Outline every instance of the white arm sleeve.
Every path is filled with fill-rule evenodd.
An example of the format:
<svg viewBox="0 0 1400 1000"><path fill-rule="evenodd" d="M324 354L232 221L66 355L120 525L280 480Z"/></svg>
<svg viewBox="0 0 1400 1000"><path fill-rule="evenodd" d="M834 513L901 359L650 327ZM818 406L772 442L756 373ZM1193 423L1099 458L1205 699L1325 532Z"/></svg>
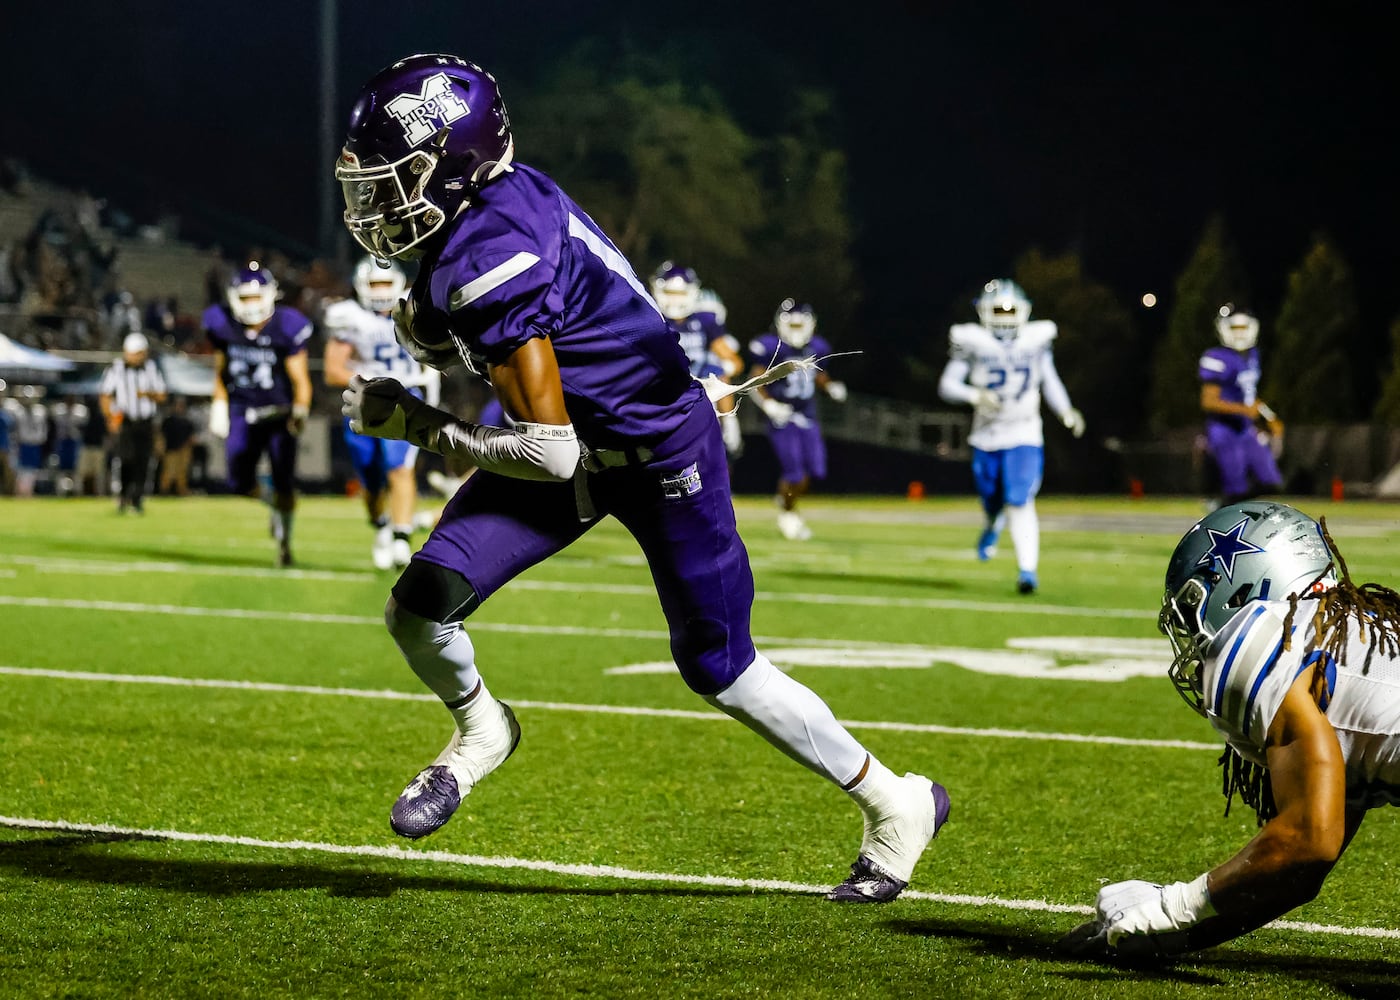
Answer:
<svg viewBox="0 0 1400 1000"><path fill-rule="evenodd" d="M971 367L968 362L961 358L954 358L949 360L942 373L938 386L938 394L945 402L969 404L974 403L978 396L977 390L966 382Z"/></svg>
<svg viewBox="0 0 1400 1000"><path fill-rule="evenodd" d="M1042 394L1047 405L1056 416L1063 420L1073 407L1067 392L1054 364L1053 355L1046 351L1042 374Z"/></svg>
<svg viewBox="0 0 1400 1000"><path fill-rule="evenodd" d="M480 425L454 420L443 427L437 436L437 451L446 456L456 457L485 470L517 478L541 481L566 481L572 478L579 464L580 448L572 425L554 425L519 422L509 429Z"/></svg>

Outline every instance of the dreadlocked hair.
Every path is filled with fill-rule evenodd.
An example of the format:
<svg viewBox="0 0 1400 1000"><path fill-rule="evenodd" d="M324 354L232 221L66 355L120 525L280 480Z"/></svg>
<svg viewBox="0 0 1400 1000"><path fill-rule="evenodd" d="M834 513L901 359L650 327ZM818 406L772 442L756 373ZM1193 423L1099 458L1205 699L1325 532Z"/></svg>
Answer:
<svg viewBox="0 0 1400 1000"><path fill-rule="evenodd" d="M1321 534L1332 555L1332 560L1304 592L1291 594L1288 599L1289 609L1283 623L1283 650L1290 650L1293 623L1301 601L1313 601L1316 606L1312 615L1313 645L1309 652L1319 649L1334 661L1343 656L1354 618L1361 642L1371 644L1376 652L1388 656L1400 654L1400 593L1375 582L1356 584L1351 578L1345 561L1326 527L1325 518L1318 518ZM1237 794L1246 805L1254 809L1260 825L1277 815L1268 769L1247 760L1228 745L1218 762L1223 770L1223 790L1227 817L1232 799ZM1339 571L1339 582L1323 590L1314 589L1336 567ZM1314 669L1325 669L1326 658L1319 660Z"/></svg>

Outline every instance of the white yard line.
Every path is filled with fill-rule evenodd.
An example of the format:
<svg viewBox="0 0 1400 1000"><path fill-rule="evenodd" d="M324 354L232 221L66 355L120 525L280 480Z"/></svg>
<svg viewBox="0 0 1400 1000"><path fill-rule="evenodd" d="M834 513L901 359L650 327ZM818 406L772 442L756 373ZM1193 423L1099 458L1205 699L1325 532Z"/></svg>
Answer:
<svg viewBox="0 0 1400 1000"><path fill-rule="evenodd" d="M436 695L383 690L281 684L277 683L154 675L137 675L8 666L0 666L0 675L125 684L141 684L346 697L387 700L437 702ZM1218 752L1219 744L1177 740L1165 740L992 728L959 727L902 722L841 720L846 728L989 738L1030 740ZM509 703L517 709L672 718L702 721L729 721L729 717L716 710L691 710L520 700L511 698Z"/></svg>
<svg viewBox="0 0 1400 1000"><path fill-rule="evenodd" d="M755 892L781 892L816 895L828 893L830 886L774 880L636 870L607 865L577 864L509 857L481 856L376 845L346 845L312 841L278 841L245 836L124 827L112 825L0 816L0 827L22 830L86 833L185 843L211 844L287 852L310 852L345 856L501 870L519 869L575 877L743 889ZM1090 915L1093 907L1029 899L1009 899L993 896L936 893L905 889L901 900L918 900L953 905L1051 913ZM1354 927L1279 920L1267 925L1272 929L1339 936L1400 940L1400 930L1382 927Z"/></svg>

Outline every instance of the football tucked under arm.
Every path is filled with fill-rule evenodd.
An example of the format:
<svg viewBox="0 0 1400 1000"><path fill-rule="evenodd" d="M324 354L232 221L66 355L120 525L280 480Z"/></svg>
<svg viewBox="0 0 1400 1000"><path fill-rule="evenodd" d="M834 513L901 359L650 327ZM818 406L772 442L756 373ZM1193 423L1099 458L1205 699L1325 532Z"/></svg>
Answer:
<svg viewBox="0 0 1400 1000"><path fill-rule="evenodd" d="M342 410L354 432L376 437L405 440L417 446L479 468L517 478L540 481L565 481L573 477L580 460L580 447L572 426L518 422L510 429L478 425L462 421L416 397L394 379L380 378L369 380L355 374L342 396Z"/></svg>
<svg viewBox="0 0 1400 1000"><path fill-rule="evenodd" d="M453 340L446 324L432 312L419 312L415 298L410 295L399 300L392 312L396 339L412 358L420 364L443 372L464 363Z"/></svg>

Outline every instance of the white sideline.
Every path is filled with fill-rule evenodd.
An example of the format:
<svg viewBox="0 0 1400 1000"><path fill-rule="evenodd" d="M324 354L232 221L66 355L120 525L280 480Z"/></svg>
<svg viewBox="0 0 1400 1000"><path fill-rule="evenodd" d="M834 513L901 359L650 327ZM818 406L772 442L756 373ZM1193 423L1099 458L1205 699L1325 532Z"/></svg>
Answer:
<svg viewBox="0 0 1400 1000"><path fill-rule="evenodd" d="M310 841L277 841L224 834L206 834L4 816L0 816L0 826L12 829L101 834L188 843L202 843L285 851L305 851L347 856L445 864L476 868L529 870L569 876L731 888L817 895L829 892L830 886L772 880L634 870L608 865L574 864L506 857L481 856L376 845L344 845ZM900 900L918 900L955 905L1027 911L1087 915L1094 913L1091 906L1052 903L1047 901L904 890ZM1400 929L1373 927L1352 927L1280 920L1266 926L1271 929L1329 935L1400 940Z"/></svg>
<svg viewBox="0 0 1400 1000"><path fill-rule="evenodd" d="M31 668L0 665L0 675L42 677L51 679L174 686L351 697L386 700L438 702L436 695L386 690L329 687L232 680ZM1155 748L1219 751L1219 744L1179 740L1150 739L990 728L976 728L900 722L840 720L846 728L917 733ZM511 698L509 704L518 709L675 718L703 721L730 721L730 717L716 710L706 711L523 700Z"/></svg>

